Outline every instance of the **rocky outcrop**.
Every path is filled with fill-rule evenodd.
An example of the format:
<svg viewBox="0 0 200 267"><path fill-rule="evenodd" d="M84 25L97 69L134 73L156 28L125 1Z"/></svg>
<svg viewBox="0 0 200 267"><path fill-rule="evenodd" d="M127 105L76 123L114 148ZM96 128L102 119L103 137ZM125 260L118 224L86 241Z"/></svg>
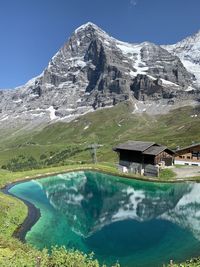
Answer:
<svg viewBox="0 0 200 267"><path fill-rule="evenodd" d="M148 99L149 98L156 99L160 98L159 99L163 97L163 91L162 82L159 78L153 80L146 75L142 74L138 74L134 80L130 88L134 92L134 96L137 100L142 101L144 101Z"/></svg>
<svg viewBox="0 0 200 267"><path fill-rule="evenodd" d="M156 78L161 78L181 86L182 88L186 88L190 85L192 80L196 78L191 74L187 71L178 57L171 54L166 50L160 47L153 44L146 44L141 50L141 57L148 67L148 74L149 74Z"/></svg>
<svg viewBox="0 0 200 267"><path fill-rule="evenodd" d="M162 46L164 49L168 50L171 54L175 55L180 59L187 71L195 75L196 81L195 83L198 88L200 88L200 31L197 32L197 33L192 36L190 36L175 44Z"/></svg>
<svg viewBox="0 0 200 267"><path fill-rule="evenodd" d="M165 84L161 78L154 79L150 78L149 77L148 75L138 74L131 85L130 88L133 92L136 99L140 101L145 101L149 100L153 101L162 100L168 99L172 104L172 98L173 100L173 104L176 100L176 102L183 100L191 100L196 99L198 102L199 95L200 97L198 90L192 90L186 91L182 89L175 90L174 91L173 84L169 87L165 85ZM175 89L176 89L176 85L174 85Z"/></svg>
<svg viewBox="0 0 200 267"><path fill-rule="evenodd" d="M163 47L147 42L139 44L130 44L119 41L110 36L97 26L91 23L87 23L76 30L65 44L51 60L47 67L41 75L33 79L23 86L12 90L6 90L0 91L1 96L0 101L0 128L5 127L14 127L20 124L24 124L27 129L53 121L61 120L68 121L88 112L103 107L112 106L122 101L129 99L136 103L138 101L156 101L164 99L173 100L174 103L186 99L196 100L200 98L200 95L196 81L195 75L188 71L176 54L173 49Z"/></svg>

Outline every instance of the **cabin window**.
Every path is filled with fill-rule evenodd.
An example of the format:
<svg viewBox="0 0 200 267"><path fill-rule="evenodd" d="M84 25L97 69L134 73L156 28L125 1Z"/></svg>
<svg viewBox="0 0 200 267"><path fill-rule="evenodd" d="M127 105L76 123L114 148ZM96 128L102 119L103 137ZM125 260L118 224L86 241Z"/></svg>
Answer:
<svg viewBox="0 0 200 267"><path fill-rule="evenodd" d="M190 159L190 156L187 156L187 159Z"/></svg>
<svg viewBox="0 0 200 267"><path fill-rule="evenodd" d="M181 156L179 156L179 158L184 158Z"/></svg>

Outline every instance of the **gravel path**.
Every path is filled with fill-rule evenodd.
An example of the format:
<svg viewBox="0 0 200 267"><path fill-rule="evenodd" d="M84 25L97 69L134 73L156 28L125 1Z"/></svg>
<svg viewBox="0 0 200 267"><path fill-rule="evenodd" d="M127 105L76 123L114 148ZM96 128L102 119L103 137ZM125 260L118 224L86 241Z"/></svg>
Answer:
<svg viewBox="0 0 200 267"><path fill-rule="evenodd" d="M200 176L200 167L196 166L185 166L181 167L178 167L180 168L175 167L171 169L176 173L178 179L179 178L192 177L196 176Z"/></svg>

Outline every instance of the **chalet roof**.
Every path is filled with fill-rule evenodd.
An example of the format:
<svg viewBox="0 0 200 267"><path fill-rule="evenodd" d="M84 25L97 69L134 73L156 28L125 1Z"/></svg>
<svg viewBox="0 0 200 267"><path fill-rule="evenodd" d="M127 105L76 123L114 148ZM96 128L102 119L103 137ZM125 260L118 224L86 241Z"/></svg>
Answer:
<svg viewBox="0 0 200 267"><path fill-rule="evenodd" d="M123 150L136 151L141 152L145 155L153 155L155 156L162 152L166 150L167 152L168 153L172 155L174 154L174 151L173 151L169 149L165 146L160 145L153 142L134 141L133 141L128 141L128 142L121 144L120 144L113 149L114 151Z"/></svg>
<svg viewBox="0 0 200 267"><path fill-rule="evenodd" d="M168 147L164 146L158 145L160 146L152 146L148 148L148 149L143 152L143 154L148 155L157 155L167 149L167 148Z"/></svg>
<svg viewBox="0 0 200 267"><path fill-rule="evenodd" d="M193 144L189 146L176 150L175 153L179 153L186 150L195 148L196 146L200 146L200 143L195 143L197 144Z"/></svg>
<svg viewBox="0 0 200 267"><path fill-rule="evenodd" d="M118 150L131 150L143 152L144 151L151 147L151 146L156 145L154 142L150 142L136 141L128 141L128 142L121 144L117 145L114 149L115 151Z"/></svg>

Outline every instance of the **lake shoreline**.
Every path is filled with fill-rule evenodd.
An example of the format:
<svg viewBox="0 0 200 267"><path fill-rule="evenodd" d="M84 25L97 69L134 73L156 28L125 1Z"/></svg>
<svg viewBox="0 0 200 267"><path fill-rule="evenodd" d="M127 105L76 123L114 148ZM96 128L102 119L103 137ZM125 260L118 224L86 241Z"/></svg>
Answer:
<svg viewBox="0 0 200 267"><path fill-rule="evenodd" d="M176 179L166 180L161 180L158 178L148 177L150 178L139 176L135 176L127 174L114 172L110 171L101 170L100 168L90 167L85 167L87 168L82 167L82 168L73 168L63 171L51 173L38 174L38 175L28 177L20 178L3 186L0 190L1 191L6 194L16 198L20 200L27 206L28 210L27 216L26 217L22 224L17 227L12 236L18 239L23 242L26 242L25 238L28 231L30 231L33 226L39 220L41 216L40 209L36 208L33 204L28 201L16 196L8 191L17 184L26 182L37 179L41 179L43 178L61 174L73 172L84 171L91 171L103 173L121 178L122 178L141 181L145 182L164 183L174 183L195 182L199 182L198 180L190 179L184 180L186 179L180 179L174 180Z"/></svg>
<svg viewBox="0 0 200 267"><path fill-rule="evenodd" d="M68 173L76 171L76 172L81 171L94 171L117 176L117 174L112 173L112 172L100 170L98 169L92 168L86 167L88 168L80 168L76 169L76 168L64 171L52 173L49 173L41 174L29 177L25 177L15 181L11 182L0 188L0 191L6 194L18 199L24 203L27 207L28 210L27 215L25 219L15 230L12 235L13 237L18 239L24 243L26 242L25 238L28 231L32 230L31 229L37 222L40 219L41 215L40 209L36 208L32 203L17 196L9 192L10 189L16 185L22 183L37 179L43 179L43 178L61 174ZM118 173L118 177L130 179L134 179L144 181L149 181L153 182L152 180L146 179L141 179L137 177L126 175L120 176Z"/></svg>
<svg viewBox="0 0 200 267"><path fill-rule="evenodd" d="M12 235L13 237L18 239L24 243L26 242L25 238L28 231L30 231L33 226L34 225L36 224L39 219L40 219L41 215L40 209L37 208L30 202L14 195L15 194L10 193L9 190L16 185L22 182L20 181L9 184L2 189L0 190L5 194L11 196L18 199L24 203L27 207L27 215L23 222L16 228ZM25 182L24 180L23 182Z"/></svg>
<svg viewBox="0 0 200 267"><path fill-rule="evenodd" d="M86 171L94 171L111 175L117 176L121 178L124 178L142 181L146 182L165 183L174 183L191 182L195 182L199 183L200 181L200 176L188 177L186 179L182 178L171 178L164 180L158 177L143 176L135 174L118 172L119 171L105 170L100 168L102 167L87 167L89 166L85 167L72 168L60 171L53 172L49 172L42 174L38 174L31 176L27 176L18 178L15 180L11 182L6 183L0 187L0 190L2 190L8 186L14 184L16 184L36 179L40 179L56 175L63 174L71 172Z"/></svg>
<svg viewBox="0 0 200 267"><path fill-rule="evenodd" d="M3 192L13 196L14 195L19 193L17 192L21 192L21 189L18 190L18 187L23 189L23 193L24 191L26 196L32 196L32 182L29 182L25 184L23 182L19 181L8 185L7 186L6 188L4 188ZM33 230L27 233L27 228L21 226L15 230L14 236L21 240L22 241L26 241L24 242L29 243L28 239L29 235ZM89 176L91 179L93 185L93 178L97 179L97 181L102 181L97 178L99 177L104 177L103 182L105 179L105 185L108 185L107 182L106 176L104 176L102 171L102 176L95 176L99 174L97 172L93 172L90 170L87 172L77 172L77 169L76 172L70 174L69 176L71 177L71 175L77 177L78 179L79 175L79 174L90 173L91 176ZM29 217L31 225L33 225L36 223L36 228L40 223L43 219L43 211L42 207L41 210L42 217L40 217L40 214L36 217L36 221L37 222L33 222L33 218L34 216L32 213L31 217L29 213ZM128 180L127 179L123 179L123 177L115 176L116 177L111 177L112 179L113 184L118 183L118 181L123 183L123 180L125 185L125 186L129 186ZM68 177L67 173L66 175L51 176L55 184L57 184L57 179L60 180L61 178L61 180ZM141 183L141 186L143 185L144 187L148 186L148 188L151 188L158 185L159 187L159 184L145 183ZM26 205L28 208L30 213L35 211L31 209L29 205L28 207L27 202L26 202L21 199L21 196L23 199L23 194L18 194L20 195L19 199L23 201ZM27 212L27 208L26 209L25 211L25 206L23 204L22 209L27 213L23 213L24 215L21 221L21 223L26 216L28 217ZM48 241L47 235L45 238L40 240L40 238L39 239L38 244L43 244L43 239L45 243L47 239ZM133 179L131 183L130 179L130 184L134 184L139 185L140 183L134 182L134 180ZM38 179L38 181L40 180L42 184L46 180L44 177L44 181L42 178L42 180ZM181 193L182 191L182 184L184 187L184 183L182 183L181 185L180 183ZM170 185L166 184L166 188L168 188L168 186L173 187L173 184ZM173 197L173 194L166 193L171 197L169 198ZM75 181L77 185L79 180L79 178L77 181L75 178L74 183ZM41 229L40 232L38 230L38 236L40 237ZM33 205L38 206L38 205L33 202ZM127 227L122 227L122 229L127 229ZM174 184L174 186L179 186L178 184ZM37 194L35 193L34 194L37 199ZM15 186L18 185L16 190L14 186ZM37 221L39 218L42 218L38 222ZM24 182L27 182L27 179L25 179ZM15 196L16 199L18 199L18 196ZM20 227L22 231L20 234ZM38 249L41 251L42 247ZM162 184L161 186L161 190L164 190L162 189ZM122 188L120 186L120 192ZM39 192L37 190L33 192ZM161 225L161 231L162 229L162 223ZM34 227L31 229L35 229L35 225ZM157 229L157 226L153 228ZM30 200L32 204L31 197L30 199ZM6 201L9 202L9 199ZM48 182L49 178L47 178ZM68 185L68 181L67 184L65 185ZM186 183L185 186L187 186ZM153 189L149 190L152 192L151 190ZM40 227L37 228L40 229ZM54 228L54 223L53 226ZM70 243L65 243L68 244Z"/></svg>

